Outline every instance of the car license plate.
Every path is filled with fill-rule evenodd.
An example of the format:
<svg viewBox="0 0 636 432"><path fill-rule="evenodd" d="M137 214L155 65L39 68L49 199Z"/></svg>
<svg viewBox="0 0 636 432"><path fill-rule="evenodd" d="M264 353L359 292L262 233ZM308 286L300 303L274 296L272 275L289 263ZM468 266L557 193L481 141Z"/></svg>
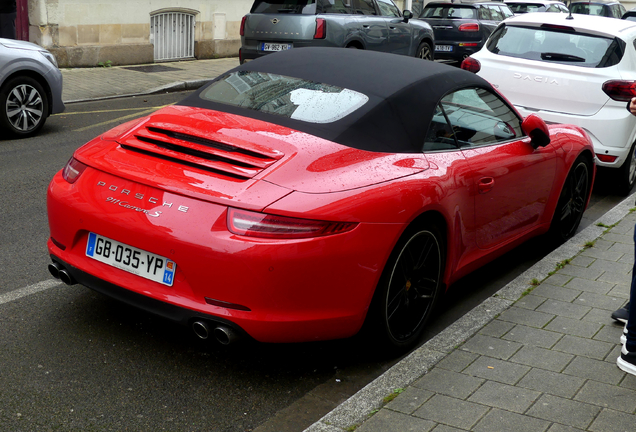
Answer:
<svg viewBox="0 0 636 432"><path fill-rule="evenodd" d="M436 45L435 47L435 51L446 52L452 52L453 50L453 46L451 45Z"/></svg>
<svg viewBox="0 0 636 432"><path fill-rule="evenodd" d="M89 233L86 251L86 256L90 257L96 260L142 277L168 286L172 286L176 269L176 263L169 259L116 241L91 232Z"/></svg>
<svg viewBox="0 0 636 432"><path fill-rule="evenodd" d="M264 51L278 51L287 50L292 48L292 44L278 43L261 43L261 50Z"/></svg>

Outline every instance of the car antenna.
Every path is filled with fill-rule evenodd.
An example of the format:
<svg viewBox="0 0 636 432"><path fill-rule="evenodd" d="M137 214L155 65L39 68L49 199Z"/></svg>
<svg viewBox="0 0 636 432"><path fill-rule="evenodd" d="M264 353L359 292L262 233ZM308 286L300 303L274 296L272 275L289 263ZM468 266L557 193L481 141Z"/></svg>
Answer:
<svg viewBox="0 0 636 432"><path fill-rule="evenodd" d="M569 11L569 13L567 17L564 19L569 20L570 20L574 19L572 15L571 8L571 0L570 3L570 7L568 7Z"/></svg>

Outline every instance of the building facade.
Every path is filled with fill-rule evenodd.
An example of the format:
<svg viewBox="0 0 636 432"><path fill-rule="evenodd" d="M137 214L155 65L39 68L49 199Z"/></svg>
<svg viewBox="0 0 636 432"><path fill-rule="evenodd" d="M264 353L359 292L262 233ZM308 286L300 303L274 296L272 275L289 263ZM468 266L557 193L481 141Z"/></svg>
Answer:
<svg viewBox="0 0 636 432"><path fill-rule="evenodd" d="M26 4L29 26L28 39L48 49L56 56L60 67L89 67L103 65L139 64L193 58L208 58L236 56L240 47L239 31L241 19L250 9L253 0L29 0L17 0Z"/></svg>

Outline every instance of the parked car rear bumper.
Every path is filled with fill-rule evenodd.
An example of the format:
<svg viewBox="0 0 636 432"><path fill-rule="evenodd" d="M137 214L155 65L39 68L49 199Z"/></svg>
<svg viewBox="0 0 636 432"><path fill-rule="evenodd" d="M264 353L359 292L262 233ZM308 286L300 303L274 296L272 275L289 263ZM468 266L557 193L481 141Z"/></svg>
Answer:
<svg viewBox="0 0 636 432"><path fill-rule="evenodd" d="M617 156L616 161L609 163L600 161L597 156L595 160L598 166L610 168L620 168L628 158L631 146L636 138L636 118L627 111L623 103L618 103L605 106L592 116L585 116L547 111L531 111L519 106L515 105L517 109L524 117L533 113L537 114L547 122L552 123L574 124L584 129L588 134L593 142L594 150L597 155L610 155Z"/></svg>
<svg viewBox="0 0 636 432"><path fill-rule="evenodd" d="M435 40L436 49L434 53L436 60L452 60L461 61L465 58L471 55L480 50L483 46L485 41L478 42L476 46L465 46L459 45L463 42L447 41L441 41ZM452 46L452 51L438 51L437 48L439 46Z"/></svg>

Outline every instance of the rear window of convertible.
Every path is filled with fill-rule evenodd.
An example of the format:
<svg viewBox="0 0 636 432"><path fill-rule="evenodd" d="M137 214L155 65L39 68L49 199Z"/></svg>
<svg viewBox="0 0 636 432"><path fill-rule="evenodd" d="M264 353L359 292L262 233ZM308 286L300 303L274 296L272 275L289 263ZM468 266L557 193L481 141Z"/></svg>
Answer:
<svg viewBox="0 0 636 432"><path fill-rule="evenodd" d="M625 44L621 39L584 34L570 31L566 32L546 25L538 28L504 25L496 29L487 43L487 49L494 54L552 63L557 63L590 68L600 68L613 66L619 63L624 53Z"/></svg>
<svg viewBox="0 0 636 432"><path fill-rule="evenodd" d="M293 119L311 123L330 123L338 120L357 110L369 101L368 96L359 92L331 85L274 74L250 71L238 71L226 75L213 83L199 95L202 99L270 114L278 115Z"/></svg>

